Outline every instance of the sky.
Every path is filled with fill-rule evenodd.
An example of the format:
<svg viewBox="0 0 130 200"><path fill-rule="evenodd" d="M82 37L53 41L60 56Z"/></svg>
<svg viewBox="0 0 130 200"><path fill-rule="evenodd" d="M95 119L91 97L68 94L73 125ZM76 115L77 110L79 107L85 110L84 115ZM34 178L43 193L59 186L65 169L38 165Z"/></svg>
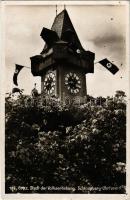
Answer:
<svg viewBox="0 0 130 200"><path fill-rule="evenodd" d="M95 53L95 63L105 58L107 58L115 64L119 68L119 72L117 74L113 75L99 63L95 64L95 69L94 74L86 74L87 86L87 94L94 96L111 96L115 94L115 91L120 90L126 91L127 86L128 82L127 79L126 54L126 27L128 19L127 18L126 5L67 5L66 3L66 8L79 38L83 47L87 50L91 51ZM45 27L50 29L56 15L56 9L55 5L9 5L5 7L5 56L6 78L6 92L10 92L14 86L12 79L15 68L15 64L19 64L24 66L31 67L30 57L40 54L44 46L44 42L40 35L42 28ZM34 83L37 83L37 87L40 93L41 82L40 77L35 77L31 74L31 70L27 68L23 68L18 76L18 80L19 88L24 89L24 93L30 94L34 86ZM58 5L58 13L63 10L63 6Z"/></svg>

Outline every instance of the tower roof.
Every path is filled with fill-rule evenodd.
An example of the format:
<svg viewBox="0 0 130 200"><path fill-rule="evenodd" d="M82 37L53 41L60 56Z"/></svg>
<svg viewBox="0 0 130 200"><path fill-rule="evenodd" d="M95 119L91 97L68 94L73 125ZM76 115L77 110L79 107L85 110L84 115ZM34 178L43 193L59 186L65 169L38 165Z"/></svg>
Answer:
<svg viewBox="0 0 130 200"><path fill-rule="evenodd" d="M94 62L95 54L89 51L85 51L82 46L75 30L68 14L65 8L64 10L55 17L51 30L43 27L41 34L42 39L46 42L45 43L43 51L40 54L42 55L38 55L31 57L31 67L33 75L36 76L43 74L43 71L50 67L58 67L57 63L62 63L62 64L66 63L79 68L83 70L86 73L93 73L94 66Z"/></svg>
<svg viewBox="0 0 130 200"><path fill-rule="evenodd" d="M73 33L73 41L80 50L82 47L82 46L75 30L68 14L67 10L65 9L55 17L53 24L51 29L56 32L60 39L62 40L63 39L64 41L64 36L68 31L70 34L70 31L72 35Z"/></svg>

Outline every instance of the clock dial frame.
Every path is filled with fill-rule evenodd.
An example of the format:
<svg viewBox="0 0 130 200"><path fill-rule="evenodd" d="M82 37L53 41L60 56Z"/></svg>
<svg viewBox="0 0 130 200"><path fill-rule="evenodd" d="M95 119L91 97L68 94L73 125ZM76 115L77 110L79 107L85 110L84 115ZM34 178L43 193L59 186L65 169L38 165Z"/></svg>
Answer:
<svg viewBox="0 0 130 200"><path fill-rule="evenodd" d="M78 76L77 74L76 76L76 73L69 72L71 73L67 73L65 77L65 84L67 88L71 94L75 94L79 93L81 86L81 82Z"/></svg>
<svg viewBox="0 0 130 200"><path fill-rule="evenodd" d="M46 74L43 85L43 88L48 95L50 95L54 94L56 82L56 75L52 72L50 72Z"/></svg>

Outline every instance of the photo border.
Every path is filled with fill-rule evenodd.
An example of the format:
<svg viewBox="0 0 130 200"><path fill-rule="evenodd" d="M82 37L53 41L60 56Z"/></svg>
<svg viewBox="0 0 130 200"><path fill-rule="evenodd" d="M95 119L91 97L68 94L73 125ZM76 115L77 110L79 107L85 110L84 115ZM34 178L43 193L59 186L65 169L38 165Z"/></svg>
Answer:
<svg viewBox="0 0 130 200"><path fill-rule="evenodd" d="M130 31L129 14L130 5L129 1L100 1L102 0L94 1L41 1L29 1L31 0L25 1L11 1L7 0L9 1L3 1L0 3L1 13L1 25L2 29L0 41L2 43L1 48L1 68L2 72L0 82L0 111L1 113L0 118L1 124L0 122L1 138L1 146L0 144L1 152L1 198L4 199L30 199L59 200L84 200L89 199L87 200L93 199L98 200L98 199L102 200L106 199L107 200L111 199L112 200L118 199L121 200L129 199L130 197L130 135L129 137L130 129L130 60L129 62L130 57L129 36ZM127 34L126 39L127 47L126 56L127 64L128 82L128 86L127 107L127 142L126 147L127 151L126 154L127 158L126 163L127 175L126 190L126 194L5 194L5 188L4 190L5 184L5 131L5 110L4 106L5 102L5 94L4 83L6 79L5 78L6 71L5 70L5 40L6 40L4 32L5 30L4 19L5 21L5 10L4 10L7 5L20 5L18 6L25 5L57 5L65 5L63 4L71 5L126 5L127 7L127 14L128 18L127 25Z"/></svg>

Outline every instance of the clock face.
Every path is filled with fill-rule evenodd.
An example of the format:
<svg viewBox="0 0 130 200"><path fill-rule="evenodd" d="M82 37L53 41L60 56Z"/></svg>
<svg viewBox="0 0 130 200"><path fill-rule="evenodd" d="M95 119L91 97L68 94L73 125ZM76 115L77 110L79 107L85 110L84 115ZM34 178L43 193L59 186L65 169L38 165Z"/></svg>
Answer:
<svg viewBox="0 0 130 200"><path fill-rule="evenodd" d="M77 74L76 76L76 73L69 72L71 73L66 74L65 79L65 84L67 88L72 94L76 94L79 93L81 87L81 83L79 78Z"/></svg>
<svg viewBox="0 0 130 200"><path fill-rule="evenodd" d="M43 85L43 87L45 91L48 95L50 95L54 94L55 90L56 78L54 73L52 72L48 72L50 73L46 74Z"/></svg>

